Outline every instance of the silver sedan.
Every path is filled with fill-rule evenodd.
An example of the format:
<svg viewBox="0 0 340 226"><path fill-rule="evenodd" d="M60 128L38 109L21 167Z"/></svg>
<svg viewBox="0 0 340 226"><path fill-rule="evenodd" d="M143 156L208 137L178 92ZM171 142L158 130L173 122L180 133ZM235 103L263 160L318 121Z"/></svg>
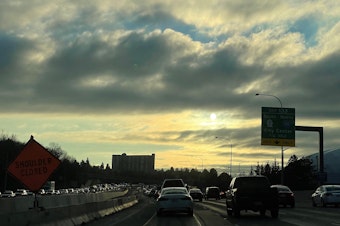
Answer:
<svg viewBox="0 0 340 226"><path fill-rule="evenodd" d="M340 203L340 185L322 185L315 190L311 197L313 206L321 205L321 206L325 207L328 205L333 205L338 206Z"/></svg>
<svg viewBox="0 0 340 226"><path fill-rule="evenodd" d="M157 215L159 216L163 213L171 212L178 213L183 213L181 212L188 213L191 217L193 214L193 200L185 187L170 187L166 188L162 188L160 195L157 199L156 206Z"/></svg>

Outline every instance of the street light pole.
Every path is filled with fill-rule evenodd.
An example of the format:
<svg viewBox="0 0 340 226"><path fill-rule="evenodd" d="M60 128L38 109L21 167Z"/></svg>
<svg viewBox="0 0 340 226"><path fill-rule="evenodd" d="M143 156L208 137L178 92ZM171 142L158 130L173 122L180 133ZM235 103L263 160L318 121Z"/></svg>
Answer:
<svg viewBox="0 0 340 226"><path fill-rule="evenodd" d="M274 95L264 94L256 93L255 95L257 96L261 95L262 96L267 96L276 98L279 102L282 109L283 107L283 106L281 101L278 97Z"/></svg>
<svg viewBox="0 0 340 226"><path fill-rule="evenodd" d="M230 177L232 177L232 143L230 139Z"/></svg>
<svg viewBox="0 0 340 226"><path fill-rule="evenodd" d="M284 149L282 145L281 148L281 184L284 184ZM279 101L281 109L283 108L283 106L281 101L277 96L268 94L263 94L257 93L254 95L259 96L259 95L263 96L267 96L276 98Z"/></svg>

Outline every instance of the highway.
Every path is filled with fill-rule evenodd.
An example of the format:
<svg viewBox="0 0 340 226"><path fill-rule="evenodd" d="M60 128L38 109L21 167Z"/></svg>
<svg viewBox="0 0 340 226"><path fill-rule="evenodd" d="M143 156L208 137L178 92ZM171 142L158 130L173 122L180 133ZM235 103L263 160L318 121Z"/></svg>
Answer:
<svg viewBox="0 0 340 226"><path fill-rule="evenodd" d="M86 224L90 226L96 226L100 225L109 226L120 226L124 225L135 226L227 226L231 225L244 226L261 226L265 225L286 226L302 226L334 225L332 226L340 225L340 208L330 206L328 207L312 207L311 202L308 198L310 192L296 192L296 208L280 208L278 219L272 219L268 211L265 217L261 217L259 213L241 211L241 216L238 218L232 216L228 216L225 209L225 200L211 200L200 202L195 201L194 216L190 217L184 214L173 214L165 215L160 217L156 216L154 205L155 200L148 197L143 197L138 204L128 209L123 211Z"/></svg>

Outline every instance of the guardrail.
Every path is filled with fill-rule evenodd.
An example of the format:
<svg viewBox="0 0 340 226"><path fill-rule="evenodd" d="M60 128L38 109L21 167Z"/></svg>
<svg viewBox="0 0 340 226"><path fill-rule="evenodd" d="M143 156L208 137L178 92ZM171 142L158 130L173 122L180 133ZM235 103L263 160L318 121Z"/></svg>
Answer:
<svg viewBox="0 0 340 226"><path fill-rule="evenodd" d="M51 225L55 226L62 225L79 225L90 221L119 211L132 206L138 203L138 197L135 195L127 196L128 190L121 192L105 192L99 193L77 194L46 196L37 196L38 207L33 208L34 202L34 196L30 196L11 198L4 198L0 199L0 219L1 225L15 226L20 225Z"/></svg>

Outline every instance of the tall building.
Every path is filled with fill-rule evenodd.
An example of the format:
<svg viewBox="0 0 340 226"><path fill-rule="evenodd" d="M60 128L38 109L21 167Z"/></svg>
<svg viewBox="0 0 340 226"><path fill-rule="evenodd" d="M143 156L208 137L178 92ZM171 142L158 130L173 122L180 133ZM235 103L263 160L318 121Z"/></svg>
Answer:
<svg viewBox="0 0 340 226"><path fill-rule="evenodd" d="M112 170L120 172L150 172L154 171L155 165L155 154L149 155L133 155L129 156L124 153L121 155L112 155Z"/></svg>

